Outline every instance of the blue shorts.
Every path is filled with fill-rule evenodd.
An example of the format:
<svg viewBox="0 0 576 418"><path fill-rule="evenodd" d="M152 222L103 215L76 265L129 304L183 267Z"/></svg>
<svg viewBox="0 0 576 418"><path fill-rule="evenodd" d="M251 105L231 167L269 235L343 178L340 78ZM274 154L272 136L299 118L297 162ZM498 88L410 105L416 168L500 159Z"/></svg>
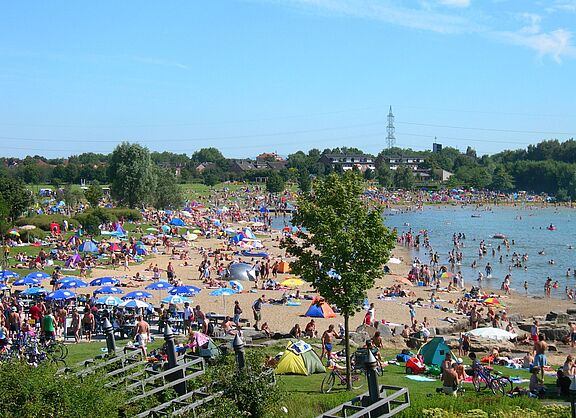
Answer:
<svg viewBox="0 0 576 418"><path fill-rule="evenodd" d="M330 351L331 352L333 347L331 343L326 343L325 342L324 347L326 351Z"/></svg>
<svg viewBox="0 0 576 418"><path fill-rule="evenodd" d="M547 359L545 354L537 354L534 359L534 366L543 367L545 367L547 364Z"/></svg>

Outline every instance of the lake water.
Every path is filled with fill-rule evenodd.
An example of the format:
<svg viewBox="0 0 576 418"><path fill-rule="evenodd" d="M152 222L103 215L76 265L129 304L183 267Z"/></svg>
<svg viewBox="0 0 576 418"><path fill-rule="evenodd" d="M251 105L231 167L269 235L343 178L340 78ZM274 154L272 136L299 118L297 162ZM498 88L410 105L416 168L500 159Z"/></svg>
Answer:
<svg viewBox="0 0 576 418"><path fill-rule="evenodd" d="M390 228L397 228L399 233L413 231L428 230L431 245L438 253L440 263L448 266L448 253L452 248L452 234L461 232L467 235L462 247L463 261L461 266L455 267L463 272L466 287L476 283L479 271L484 272L484 268L489 261L493 267L491 279L484 279L483 286L494 288L499 288L509 269L513 252L520 254L528 254L527 270L512 267L512 290L524 292L523 285L525 279L529 284L529 293L533 295L542 295L544 282L548 276L559 283L559 289L553 289L553 296L563 297L565 287L576 288L576 278L572 275L568 280L565 273L569 267L573 273L576 266L576 210L558 208L498 207L492 210L477 210L472 207L443 207L427 206L421 211L404 212L396 211L388 211L384 214L385 224ZM492 247L496 248L503 240L493 238L494 234L504 234L510 242L515 241L508 253L502 244L500 253L496 252L496 256L492 257ZM485 240L489 252L481 259L477 258L480 240ZM429 256L424 248L414 252L423 262L429 263ZM285 221L289 223L289 218L275 218L273 224L273 228L282 228ZM476 259L479 266L472 270L471 264ZM546 228L553 223L557 229L552 231ZM503 254L503 264L499 263L500 254ZM548 264L551 259L556 263L553 265ZM545 255L537 254L544 249Z"/></svg>
<svg viewBox="0 0 576 418"><path fill-rule="evenodd" d="M471 207L425 207L423 211L407 212L386 212L385 217L385 224L392 228L396 227L399 233L413 231L428 230L432 247L438 252L440 263L448 265L448 253L452 248L452 234L461 232L465 234L462 266L455 266L463 272L467 287L476 282L479 270L484 273L484 268L488 262L493 266L492 279L485 279L482 284L487 287L499 288L505 275L510 271L512 275L512 290L523 291L523 281L528 281L530 294L542 296L544 282L548 276L559 283L559 289L553 289L553 295L560 297L564 294L565 287L576 288L576 278L572 275L568 280L565 273L569 267L573 273L576 263L576 211L564 208L549 208L499 207L492 210L476 210ZM510 261L514 252L521 254L528 254L527 270L513 267L509 271ZM502 239L493 238L494 234L504 234L510 242L515 241L508 252L503 244L500 251L494 258L491 250L502 243ZM488 247L488 253L480 260L478 256L479 242L484 239ZM429 257L422 248L416 255L424 262L428 263ZM471 263L476 259L479 267L472 270ZM557 230L546 229L551 223ZM500 254L503 254L503 264L499 263ZM551 259L555 262L554 266L548 263ZM546 255L538 255L543 249Z"/></svg>

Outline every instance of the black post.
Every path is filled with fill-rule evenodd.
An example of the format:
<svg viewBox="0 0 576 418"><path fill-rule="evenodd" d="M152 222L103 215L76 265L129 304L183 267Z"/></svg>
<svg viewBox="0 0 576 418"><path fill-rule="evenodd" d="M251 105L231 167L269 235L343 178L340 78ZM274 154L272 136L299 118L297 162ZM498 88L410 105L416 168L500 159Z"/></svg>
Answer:
<svg viewBox="0 0 576 418"><path fill-rule="evenodd" d="M377 374L376 370L378 365L376 359L369 348L368 351L365 365L368 384L370 404L371 405L375 403L380 399L379 388L377 378Z"/></svg>
<svg viewBox="0 0 576 418"><path fill-rule="evenodd" d="M571 384L569 388L570 401L571 409L571 416L572 418L576 418L576 377L572 377L571 380Z"/></svg>
<svg viewBox="0 0 576 418"><path fill-rule="evenodd" d="M166 344L166 351L168 362L167 370L168 370L178 366L177 361L176 346L173 332L170 326L166 324L164 331L164 337ZM180 379L184 377L184 370L179 370L169 375L167 378L172 381ZM174 387L175 391L180 395L184 395L186 392L186 383L182 382Z"/></svg>
<svg viewBox="0 0 576 418"><path fill-rule="evenodd" d="M233 341L232 345L235 352L236 360L238 369L241 370L245 368L245 356L244 343L239 334L237 333Z"/></svg>
<svg viewBox="0 0 576 418"><path fill-rule="evenodd" d="M107 348L109 356L110 355L115 355L116 351L116 347L113 327L108 318L104 318L103 325L104 332L105 332Z"/></svg>

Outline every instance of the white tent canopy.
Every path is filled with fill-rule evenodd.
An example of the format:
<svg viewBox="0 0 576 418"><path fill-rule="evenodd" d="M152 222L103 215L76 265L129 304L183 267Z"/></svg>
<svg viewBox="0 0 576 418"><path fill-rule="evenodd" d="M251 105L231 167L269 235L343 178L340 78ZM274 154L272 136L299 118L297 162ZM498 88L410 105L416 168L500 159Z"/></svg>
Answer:
<svg viewBox="0 0 576 418"><path fill-rule="evenodd" d="M483 328L477 328L466 333L467 335L480 337L495 340L509 340L517 338L517 334L509 332L505 330L498 328L488 327Z"/></svg>

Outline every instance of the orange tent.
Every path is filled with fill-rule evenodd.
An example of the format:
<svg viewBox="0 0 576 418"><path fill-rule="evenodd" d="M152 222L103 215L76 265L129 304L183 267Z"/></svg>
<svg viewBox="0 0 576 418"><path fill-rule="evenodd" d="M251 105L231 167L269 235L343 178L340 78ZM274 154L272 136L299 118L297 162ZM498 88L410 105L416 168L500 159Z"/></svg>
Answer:
<svg viewBox="0 0 576 418"><path fill-rule="evenodd" d="M310 317L331 318L335 318L336 315L330 305L325 301L323 297L315 296L305 316Z"/></svg>
<svg viewBox="0 0 576 418"><path fill-rule="evenodd" d="M288 262L284 261L281 261L278 265L278 272L281 273L289 273L291 270Z"/></svg>

